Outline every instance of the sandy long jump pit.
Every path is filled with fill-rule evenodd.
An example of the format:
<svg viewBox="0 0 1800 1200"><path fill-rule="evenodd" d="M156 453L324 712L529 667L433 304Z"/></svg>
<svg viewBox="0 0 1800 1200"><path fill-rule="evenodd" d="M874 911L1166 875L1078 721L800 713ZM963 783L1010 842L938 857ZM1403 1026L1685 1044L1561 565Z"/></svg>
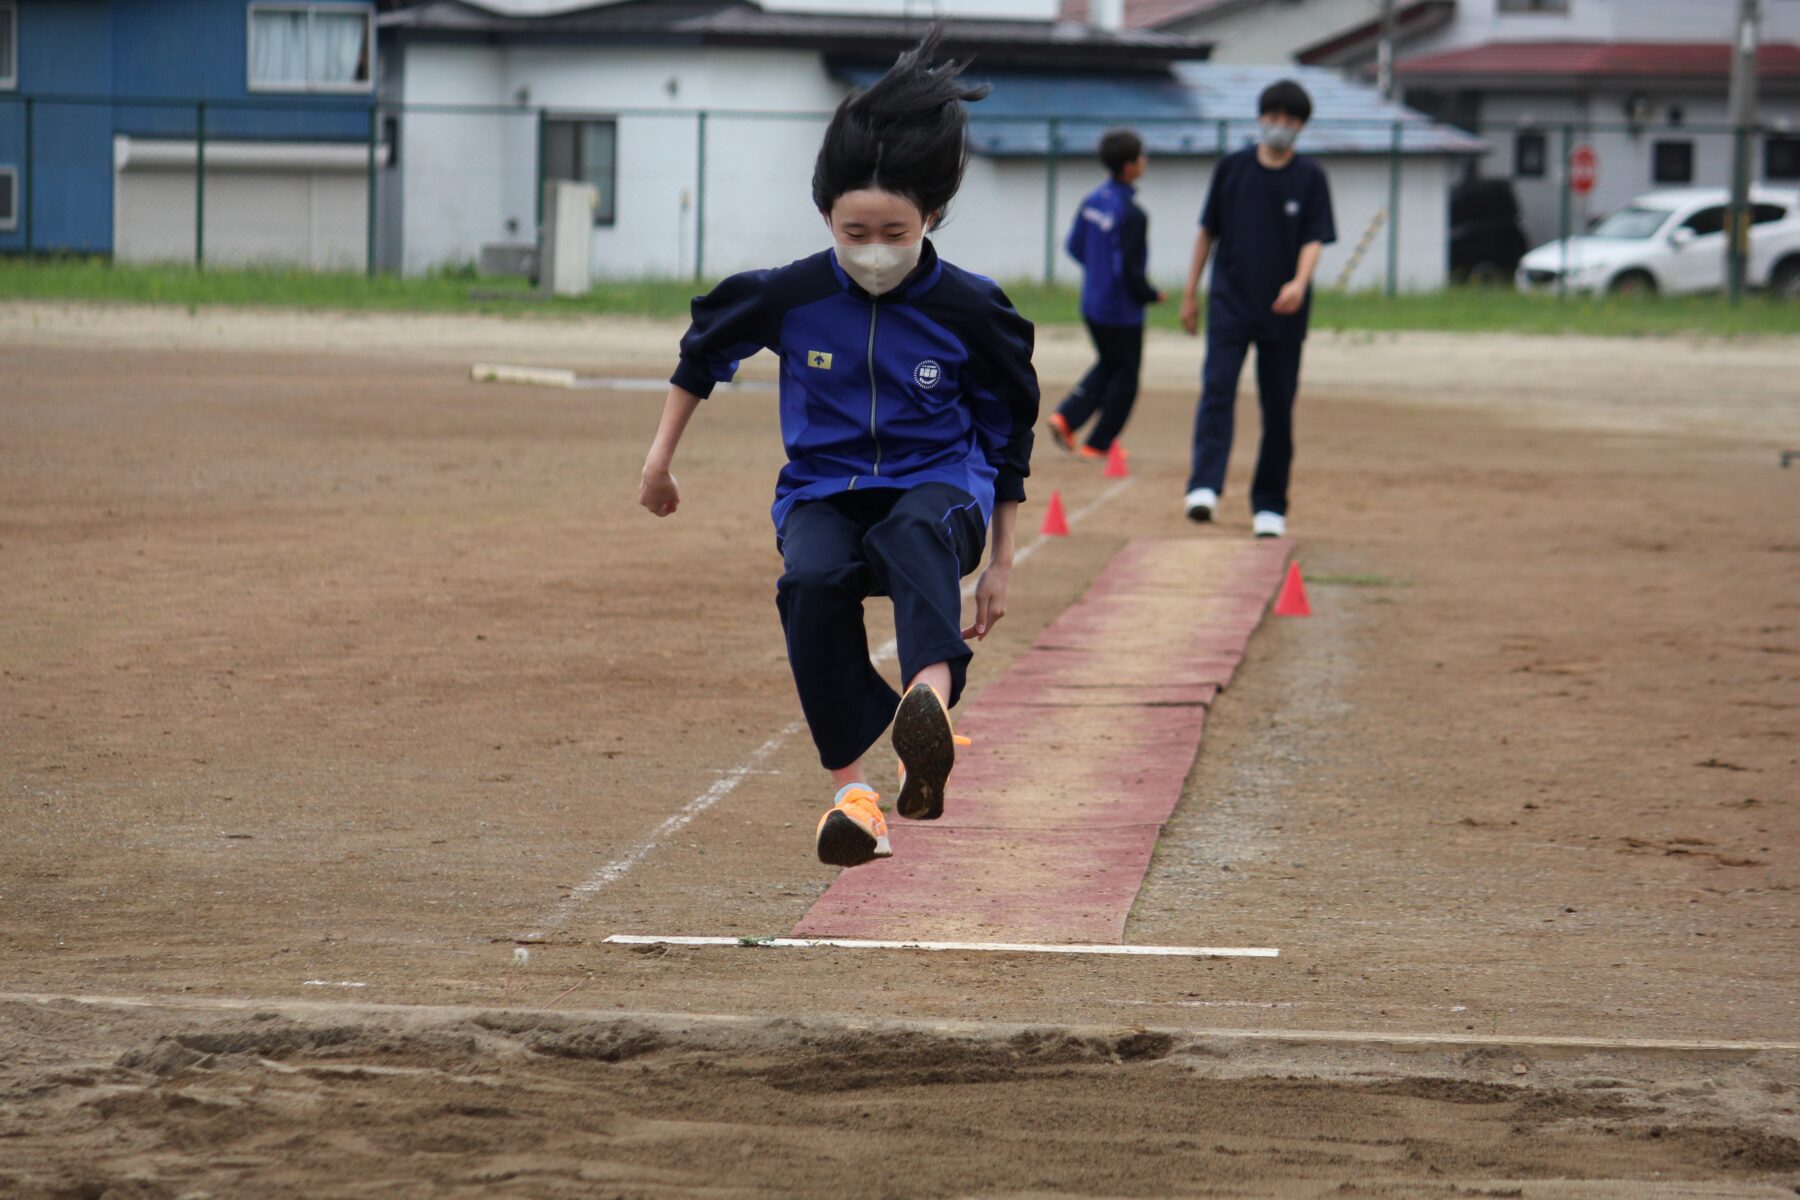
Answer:
<svg viewBox="0 0 1800 1200"><path fill-rule="evenodd" d="M1024 873L978 853L906 895L810 859L810 830L829 796L795 709L771 602L777 568L766 512L779 451L772 398L755 388L714 398L696 419L683 459L682 512L657 523L634 508L631 490L661 397L650 387L598 392L470 383L472 362L530 362L599 378L655 379L679 330L650 324L0 308L0 1196L1235 1196L1791 1197L1800 1183L1800 475L1778 459L1800 426L1800 346L1726 342L1321 337L1308 349L1292 553L1306 571L1314 615L1263 623L1244 645L1228 690L1174 668L1207 659L1199 644L1096 605L1145 544L1192 547L1196 563L1258 553L1241 510L1255 402L1247 395L1221 520L1209 530L1182 519L1194 343L1161 338L1128 437L1134 479L1039 454L1030 488L1061 491L1076 527L1035 547L1014 572L1010 613L979 647L960 724L978 743L965 753L942 830L903 826L896 878L911 848L1015 828L1008 788L1042 800L1017 806L1032 820L1095 817L1084 797L1113 791L1131 810L1130 881L1098 906L1020 903ZM1113 946L1280 948L1279 959L763 947L816 913L886 941L926 931L989 942L1019 918L1074 913ZM1110 783L1119 729L1155 730L1158 809ZM1042 369L1053 399L1085 354L1078 332L1045 330ZM1126 707L1093 701L1106 667L1159 673ZM608 945L613 932L707 934L749 944ZM1098 890L1066 870L1031 900Z"/></svg>

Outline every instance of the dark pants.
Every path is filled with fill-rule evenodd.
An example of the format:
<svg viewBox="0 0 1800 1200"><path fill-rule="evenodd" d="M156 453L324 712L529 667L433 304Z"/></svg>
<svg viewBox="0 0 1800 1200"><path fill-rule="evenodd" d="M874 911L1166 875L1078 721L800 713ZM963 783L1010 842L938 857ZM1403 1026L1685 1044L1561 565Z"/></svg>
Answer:
<svg viewBox="0 0 1800 1200"><path fill-rule="evenodd" d="M1200 402L1197 409L1189 490L1205 487L1222 494L1232 442L1239 376L1251 344L1256 347L1256 368L1262 423L1262 438L1250 496L1252 512L1268 511L1286 515L1293 448L1292 418L1299 377L1302 345L1300 340L1262 340L1242 331L1209 323Z"/></svg>
<svg viewBox="0 0 1800 1200"><path fill-rule="evenodd" d="M1100 325L1087 320L1087 326L1098 355L1097 361L1057 410L1066 420L1071 431L1078 430L1098 411L1101 416L1087 440L1087 445L1099 451L1108 450L1128 421L1137 396L1142 355L1143 326Z"/></svg>
<svg viewBox="0 0 1800 1200"><path fill-rule="evenodd" d="M799 698L823 765L832 770L854 763L883 733L893 718L900 697L871 663L863 617L864 599L887 594L893 602L902 681L911 681L923 668L943 661L951 667L951 705L961 697L971 652L961 636L961 579L980 563L986 531L979 505L965 492L941 483L907 489L883 488L849 491L793 507L778 539L786 568L778 584L777 601Z"/></svg>

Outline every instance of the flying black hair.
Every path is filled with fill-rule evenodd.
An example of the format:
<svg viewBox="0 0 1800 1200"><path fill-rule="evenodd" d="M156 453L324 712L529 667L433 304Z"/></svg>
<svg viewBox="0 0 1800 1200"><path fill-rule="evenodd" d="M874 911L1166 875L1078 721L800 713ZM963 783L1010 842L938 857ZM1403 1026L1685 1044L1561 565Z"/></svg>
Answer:
<svg viewBox="0 0 1800 1200"><path fill-rule="evenodd" d="M964 82L960 77L965 65L952 61L933 66L944 29L939 23L914 48L901 54L885 75L868 88L853 92L839 105L827 129L814 168L812 191L816 209L828 215L840 195L865 188L876 188L904 196L928 216L936 214L940 225L949 203L959 189L969 155L964 104L988 95L989 86Z"/></svg>
<svg viewBox="0 0 1800 1200"><path fill-rule="evenodd" d="M1144 154L1144 147L1141 137L1134 130L1120 128L1107 131L1098 144L1098 158L1116 179L1126 166L1134 162Z"/></svg>
<svg viewBox="0 0 1800 1200"><path fill-rule="evenodd" d="M1311 118L1313 107L1308 93L1296 81L1284 79L1270 85L1260 94L1258 111L1260 116L1274 113L1289 117L1304 124Z"/></svg>

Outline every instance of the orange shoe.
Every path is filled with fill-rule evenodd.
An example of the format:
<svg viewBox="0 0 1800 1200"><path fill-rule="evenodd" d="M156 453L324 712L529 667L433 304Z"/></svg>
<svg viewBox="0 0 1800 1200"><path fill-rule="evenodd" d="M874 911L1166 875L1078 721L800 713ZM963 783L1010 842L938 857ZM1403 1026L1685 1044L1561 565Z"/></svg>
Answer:
<svg viewBox="0 0 1800 1200"><path fill-rule="evenodd" d="M821 862L841 867L855 867L892 854L885 819L879 807L879 795L862 784L855 783L844 786L837 794L833 807L820 820L816 833L816 851Z"/></svg>
<svg viewBox="0 0 1800 1200"><path fill-rule="evenodd" d="M1060 412L1053 412L1047 420L1047 424L1054 442L1066 453L1075 452L1074 432L1067 421Z"/></svg>
<svg viewBox="0 0 1800 1200"><path fill-rule="evenodd" d="M956 746L968 746L971 740L955 735L944 703L931 684L917 683L904 696L894 718L892 742L901 764L901 789L895 805L899 815L911 820L934 820L942 815L947 781L954 764Z"/></svg>
<svg viewBox="0 0 1800 1200"><path fill-rule="evenodd" d="M1084 445L1079 448L1078 455L1083 460L1104 463L1108 460L1109 450L1096 448L1090 445ZM1121 456L1129 460L1129 452L1121 446Z"/></svg>

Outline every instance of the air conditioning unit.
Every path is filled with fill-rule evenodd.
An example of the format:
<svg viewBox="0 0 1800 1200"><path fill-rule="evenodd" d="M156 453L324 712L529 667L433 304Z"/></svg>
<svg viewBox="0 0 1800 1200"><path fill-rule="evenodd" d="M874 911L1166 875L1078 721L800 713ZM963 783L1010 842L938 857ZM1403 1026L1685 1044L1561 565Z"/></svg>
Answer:
<svg viewBox="0 0 1800 1200"><path fill-rule="evenodd" d="M544 183L544 215L541 233L542 244L538 288L543 295L577 296L586 294L590 287L592 238L595 213L599 197L598 189L591 184L557 180Z"/></svg>
<svg viewBox="0 0 1800 1200"><path fill-rule="evenodd" d="M491 243L481 246L478 261L478 273L484 277L521 277L534 280L537 273L537 246L531 243Z"/></svg>

